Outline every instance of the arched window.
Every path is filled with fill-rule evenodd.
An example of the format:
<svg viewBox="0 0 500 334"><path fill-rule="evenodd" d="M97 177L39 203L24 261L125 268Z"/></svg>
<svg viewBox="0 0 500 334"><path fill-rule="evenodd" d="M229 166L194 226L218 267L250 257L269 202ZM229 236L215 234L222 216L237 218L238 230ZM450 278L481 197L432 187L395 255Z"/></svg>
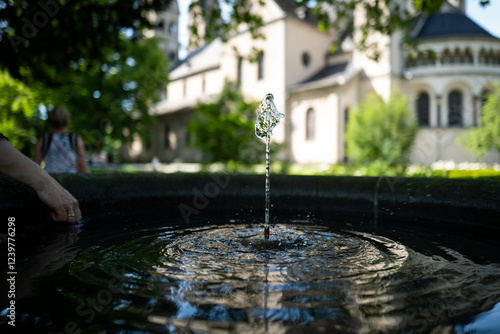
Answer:
<svg viewBox="0 0 500 334"><path fill-rule="evenodd" d="M410 55L408 55L406 59L406 68L411 68L416 66L416 59Z"/></svg>
<svg viewBox="0 0 500 334"><path fill-rule="evenodd" d="M416 103L416 107L418 122L420 126L429 126L429 96L427 93L423 92L418 95L418 97Z"/></svg>
<svg viewBox="0 0 500 334"><path fill-rule="evenodd" d="M473 62L473 54L470 48L466 48L464 55L464 57L465 63L472 64Z"/></svg>
<svg viewBox="0 0 500 334"><path fill-rule="evenodd" d="M310 54L307 52L303 52L302 55L302 63L304 67L308 67L309 66L311 61Z"/></svg>
<svg viewBox="0 0 500 334"><path fill-rule="evenodd" d="M495 62L495 56L493 51L491 50L490 50L487 55L487 63L490 64L494 64Z"/></svg>
<svg viewBox="0 0 500 334"><path fill-rule="evenodd" d="M454 90L449 93L448 100L448 126L463 126L462 119L462 94L459 90Z"/></svg>
<svg viewBox="0 0 500 334"><path fill-rule="evenodd" d="M177 27L176 23L171 23L168 30L170 35L176 35L177 33Z"/></svg>
<svg viewBox="0 0 500 334"><path fill-rule="evenodd" d="M165 24L163 20L161 19L160 18L157 22L156 26L157 32L161 33L161 31L165 28Z"/></svg>
<svg viewBox="0 0 500 334"><path fill-rule="evenodd" d="M264 77L264 54L262 51L259 53L258 60L258 71L257 78L258 80L262 80Z"/></svg>
<svg viewBox="0 0 500 334"><path fill-rule="evenodd" d="M449 49L445 49L443 53L441 58L442 60L442 64L448 64L453 63L453 58L451 53Z"/></svg>
<svg viewBox="0 0 500 334"><path fill-rule="evenodd" d="M315 113L314 109L311 108L307 110L306 115L306 140L314 140L315 136Z"/></svg>
<svg viewBox="0 0 500 334"><path fill-rule="evenodd" d="M171 50L168 54L169 60L171 61L175 61L176 59L176 54L172 51Z"/></svg>
<svg viewBox="0 0 500 334"><path fill-rule="evenodd" d="M171 148L170 137L170 127L167 125L165 125L164 128L164 148L169 149Z"/></svg>

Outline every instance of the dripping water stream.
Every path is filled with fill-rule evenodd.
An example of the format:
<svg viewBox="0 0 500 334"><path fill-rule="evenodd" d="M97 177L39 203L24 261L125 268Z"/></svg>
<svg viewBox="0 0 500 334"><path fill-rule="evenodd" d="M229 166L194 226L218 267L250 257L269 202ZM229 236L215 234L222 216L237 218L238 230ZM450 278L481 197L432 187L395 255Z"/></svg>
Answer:
<svg viewBox="0 0 500 334"><path fill-rule="evenodd" d="M272 131L284 115L278 111L274 103L274 99L272 94L267 94L263 99L259 106L255 126L255 133L258 138L266 139L266 172L265 195L265 214L264 235L265 239L269 239L270 207L270 142Z"/></svg>
<svg viewBox="0 0 500 334"><path fill-rule="evenodd" d="M269 220L270 202L270 136L268 133L266 136L266 172L265 205L265 221L264 232L266 239L268 238L269 234Z"/></svg>

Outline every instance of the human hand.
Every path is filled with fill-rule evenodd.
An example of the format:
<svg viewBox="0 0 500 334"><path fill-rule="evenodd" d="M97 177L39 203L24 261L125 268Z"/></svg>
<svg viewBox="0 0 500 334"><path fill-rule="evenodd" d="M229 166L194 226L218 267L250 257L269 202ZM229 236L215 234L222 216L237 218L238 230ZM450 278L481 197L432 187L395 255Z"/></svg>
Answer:
<svg viewBox="0 0 500 334"><path fill-rule="evenodd" d="M37 190L37 194L41 201L43 202L53 209L51 215L53 220L57 222L63 222L76 223L80 221L81 217L81 213L78 201L65 189L58 183L52 179L49 183Z"/></svg>
<svg viewBox="0 0 500 334"><path fill-rule="evenodd" d="M57 222L66 222L75 223L80 221L81 213L78 201L53 178L36 163L29 159L20 152L5 139L0 138L0 155L3 159L0 159L0 173L8 175L32 187L36 192L41 201L53 209L52 215L52 219Z"/></svg>

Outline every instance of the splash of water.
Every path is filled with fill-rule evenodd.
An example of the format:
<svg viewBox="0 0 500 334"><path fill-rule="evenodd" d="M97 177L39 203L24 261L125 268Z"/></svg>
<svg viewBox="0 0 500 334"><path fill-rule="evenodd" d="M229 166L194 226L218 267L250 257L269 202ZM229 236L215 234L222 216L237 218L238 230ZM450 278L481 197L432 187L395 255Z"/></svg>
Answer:
<svg viewBox="0 0 500 334"><path fill-rule="evenodd" d="M255 133L257 137L263 139L272 136L272 131L280 121L285 115L279 112L276 107L274 103L274 99L273 95L269 93L262 100L258 108L258 112L256 121L255 126Z"/></svg>
<svg viewBox="0 0 500 334"><path fill-rule="evenodd" d="M270 165L270 138L272 134L272 131L285 115L278 111L274 103L274 98L272 94L268 93L261 102L258 108L257 117L255 125L255 133L258 138L266 138L266 178L265 201L266 199L265 208L265 217L264 234L267 240L269 236L269 209L270 201L269 203L270 185L269 173Z"/></svg>

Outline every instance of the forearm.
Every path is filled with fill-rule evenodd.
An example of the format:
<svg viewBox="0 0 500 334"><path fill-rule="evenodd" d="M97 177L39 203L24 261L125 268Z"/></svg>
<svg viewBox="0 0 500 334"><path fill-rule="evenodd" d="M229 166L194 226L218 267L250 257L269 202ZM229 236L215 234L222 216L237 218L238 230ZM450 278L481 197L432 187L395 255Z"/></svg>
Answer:
<svg viewBox="0 0 500 334"><path fill-rule="evenodd" d="M6 139L0 139L0 173L7 175L24 183L30 186L38 192L43 186L49 182L52 182L50 175L45 172L40 166L28 158L11 145Z"/></svg>
<svg viewBox="0 0 500 334"><path fill-rule="evenodd" d="M65 222L78 222L81 217L81 213L78 201L52 177L37 164L25 156L11 145L6 139L0 139L0 173L7 175L20 181L33 188L36 192L41 201L54 210L51 214L54 221Z"/></svg>

